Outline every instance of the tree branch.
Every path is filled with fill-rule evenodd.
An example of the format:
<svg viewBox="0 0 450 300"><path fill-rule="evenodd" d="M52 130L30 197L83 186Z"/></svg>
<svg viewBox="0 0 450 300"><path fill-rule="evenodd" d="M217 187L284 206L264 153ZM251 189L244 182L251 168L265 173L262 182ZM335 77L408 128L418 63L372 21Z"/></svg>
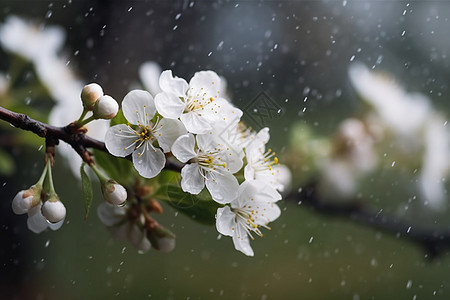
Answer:
<svg viewBox="0 0 450 300"><path fill-rule="evenodd" d="M33 119L24 114L13 112L0 106L0 119L8 122L17 128L33 132L37 135L46 139L47 144L57 145L60 140L61 140L72 146L72 147L86 163L91 164L93 163L91 155L87 150L87 148L93 148L108 153L104 143L98 140L92 138L86 135L86 131L82 128L77 127L72 123L66 126L62 127L53 126ZM166 163L165 168L171 170L180 171L183 166L183 164L177 162L166 158ZM129 155L128 159L132 159Z"/></svg>
<svg viewBox="0 0 450 300"><path fill-rule="evenodd" d="M356 200L350 203L341 203L325 202L317 197L316 188L315 184L312 184L298 192L288 195L286 199L296 200L299 205L307 206L315 212L332 217L339 217L351 220L356 223L382 231L395 236L397 238L407 240L420 246L424 249L428 258L434 258L444 254L450 250L450 230L446 229L439 229L412 224L398 217L384 214L382 210L374 210L364 206L363 204Z"/></svg>

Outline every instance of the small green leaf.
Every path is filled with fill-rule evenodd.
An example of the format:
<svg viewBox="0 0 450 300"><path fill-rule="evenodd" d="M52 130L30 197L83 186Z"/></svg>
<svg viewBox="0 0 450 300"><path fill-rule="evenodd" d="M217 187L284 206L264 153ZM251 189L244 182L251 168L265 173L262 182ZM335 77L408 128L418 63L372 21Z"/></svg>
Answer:
<svg viewBox="0 0 450 300"><path fill-rule="evenodd" d="M112 126L120 124L127 124L128 122L125 117L124 118L123 112L120 108L116 116L112 119L111 120L110 125Z"/></svg>
<svg viewBox="0 0 450 300"><path fill-rule="evenodd" d="M9 176L13 174L15 170L15 164L10 154L5 151L1 149L0 150L0 176Z"/></svg>
<svg viewBox="0 0 450 300"><path fill-rule="evenodd" d="M96 164L101 167L108 176L123 185L128 185L128 183L132 183L137 173L136 172L133 167L132 162L126 159L112 156L111 154L98 150L94 149L94 156Z"/></svg>
<svg viewBox="0 0 450 300"><path fill-rule="evenodd" d="M205 190L198 195L193 195L183 191L179 185L171 184L167 184L162 186L161 186L155 196L155 198L165 201L176 210L186 215L192 219L202 224L211 225L215 224L215 216L218 208L223 206L212 200L208 192Z"/></svg>
<svg viewBox="0 0 450 300"><path fill-rule="evenodd" d="M83 197L84 195L85 211L86 213L84 219L86 220L88 217L90 210L93 198L92 185L89 177L86 173L84 169L84 167L85 163L83 163L80 168L80 171L82 183Z"/></svg>

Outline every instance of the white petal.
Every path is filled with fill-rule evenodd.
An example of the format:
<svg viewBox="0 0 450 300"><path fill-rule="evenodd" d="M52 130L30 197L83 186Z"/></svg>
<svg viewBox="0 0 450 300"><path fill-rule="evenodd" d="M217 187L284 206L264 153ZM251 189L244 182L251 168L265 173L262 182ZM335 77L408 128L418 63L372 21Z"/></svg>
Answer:
<svg viewBox="0 0 450 300"><path fill-rule="evenodd" d="M237 193L239 186L239 184L235 176L230 173L223 174L217 174L211 175L211 173L207 174L206 186L210 193L213 199L217 202L222 204L229 203L237 197Z"/></svg>
<svg viewBox="0 0 450 300"><path fill-rule="evenodd" d="M138 137L132 129L128 126L124 124L121 124L110 127L108 130L105 137L105 145L107 149L112 155L120 157L125 157L131 154L135 149L135 144L138 140Z"/></svg>
<svg viewBox="0 0 450 300"><path fill-rule="evenodd" d="M47 228L49 223L48 222L41 212L42 203L41 203L29 209L28 214L27 225L30 230L35 233L39 233L43 231Z"/></svg>
<svg viewBox="0 0 450 300"><path fill-rule="evenodd" d="M254 254L253 250L250 245L249 237L248 236L244 230L241 230L241 236L233 235L233 242L236 250L237 250L243 253L248 256L254 256Z"/></svg>
<svg viewBox="0 0 450 300"><path fill-rule="evenodd" d="M177 120L168 119L162 118L158 125L157 132L154 133L158 141L159 145L163 150L165 152L170 152L173 144L176 139L183 135L187 133L187 131L181 121Z"/></svg>
<svg viewBox="0 0 450 300"><path fill-rule="evenodd" d="M172 148L172 154L179 160L184 163L197 156L196 152L194 150L195 144L195 140L193 135L191 134L186 134L177 138L173 144L171 148Z"/></svg>
<svg viewBox="0 0 450 300"><path fill-rule="evenodd" d="M252 201L269 202L275 202L281 199L281 195L270 185L263 181L257 180L253 180L249 181L244 181L240 186L238 192L239 195L236 200L231 203L232 208L242 208L248 203Z"/></svg>
<svg viewBox="0 0 450 300"><path fill-rule="evenodd" d="M155 103L157 111L165 118L174 119L178 119L182 114L186 106L186 104L178 97L175 94L167 92L163 92L155 95Z"/></svg>
<svg viewBox="0 0 450 300"><path fill-rule="evenodd" d="M152 119L156 112L154 100L151 94L146 91L142 90L132 90L125 96L122 103L122 107L123 113L125 117L131 124L138 125L147 125L149 120Z"/></svg>
<svg viewBox="0 0 450 300"><path fill-rule="evenodd" d="M199 194L203 189L205 185L205 181L203 177L200 172L200 170L198 164L194 163L195 164L188 164L183 167L181 171L181 175L182 179L181 182L181 186L183 191L188 192L192 194Z"/></svg>
<svg viewBox="0 0 450 300"><path fill-rule="evenodd" d="M244 177L246 181L254 180L255 178L255 171L251 164L247 164L244 169Z"/></svg>
<svg viewBox="0 0 450 300"><path fill-rule="evenodd" d="M219 98L221 86L220 78L215 72L211 71L199 71L201 72L196 72L192 78L189 83L189 89L190 87L189 93L198 93L200 90L202 94L205 93L207 98L213 97L215 99Z"/></svg>
<svg viewBox="0 0 450 300"><path fill-rule="evenodd" d="M140 79L146 89L153 95L155 95L162 91L161 90L159 86L159 78L161 74L162 71L160 66L155 62L150 61L142 64L139 69L139 73Z"/></svg>
<svg viewBox="0 0 450 300"><path fill-rule="evenodd" d="M176 77L173 77L172 72L171 70L166 70L161 73L159 81L160 88L165 92L172 93L176 95L178 97L185 97L188 86L187 82L184 79Z"/></svg>
<svg viewBox="0 0 450 300"><path fill-rule="evenodd" d="M142 146L134 151L132 157L134 166L140 175L146 178L152 178L159 174L163 168L165 164L166 160L164 154L160 149L155 149L149 142L145 142Z"/></svg>
<svg viewBox="0 0 450 300"><path fill-rule="evenodd" d="M188 113L181 114L180 119L183 123L188 131L192 133L198 134L202 134L206 133L210 130L212 129L212 128L209 122L204 118L200 116L195 112L188 112Z"/></svg>
<svg viewBox="0 0 450 300"><path fill-rule="evenodd" d="M121 222L126 214L126 207L124 206L120 207L106 202L102 202L98 207L97 210L97 214L101 222L105 225L109 227L109 226L113 226Z"/></svg>
<svg viewBox="0 0 450 300"><path fill-rule="evenodd" d="M128 237L129 242L138 250L144 251L148 251L150 249L151 245L145 234L145 231L140 229L137 225L133 224L135 225L129 225L131 226L129 230Z"/></svg>
<svg viewBox="0 0 450 300"><path fill-rule="evenodd" d="M233 236L236 230L237 225L235 220L236 216L237 215L233 212L232 212L229 206L224 206L226 207L218 208L216 215L216 227L217 231L223 235L229 236Z"/></svg>
<svg viewBox="0 0 450 300"><path fill-rule="evenodd" d="M59 229L64 224L64 220L66 219L62 219L61 221L54 223L49 223L48 226L50 229L54 231Z"/></svg>

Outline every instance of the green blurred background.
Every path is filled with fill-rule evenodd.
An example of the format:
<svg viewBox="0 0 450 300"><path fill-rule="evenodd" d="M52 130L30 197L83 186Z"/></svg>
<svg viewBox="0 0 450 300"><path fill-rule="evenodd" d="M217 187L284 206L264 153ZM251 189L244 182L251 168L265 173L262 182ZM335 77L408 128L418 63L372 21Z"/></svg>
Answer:
<svg viewBox="0 0 450 300"><path fill-rule="evenodd" d="M443 114L450 110L448 85L450 56L449 21L450 5L443 1L297 1L72 1L2 1L0 5L1 21L12 14L64 27L68 35L64 50L72 67L86 83L95 81L117 99L121 99L138 80L138 68L145 61L155 61L178 76L189 78L198 70L211 69L224 76L235 105L244 109L262 90L282 108L281 114L265 121L265 125L271 128L273 148L283 153L289 145L289 130L294 123L305 124L324 136L330 133L343 118L357 114L361 107L347 77L348 64L353 60L393 73L407 90L427 94ZM293 202L281 202L282 216L271 225L271 231L252 242L256 257L250 258L234 250L231 239L219 236L215 228L198 224L166 206L164 215L157 218L177 235L177 247L170 255L153 250L140 255L128 244L113 241L94 213L85 222L80 184L60 158L56 167L55 186L68 211L66 222L60 230L34 235L26 227L26 216L14 216L9 205L16 192L36 182L42 169L42 151L30 147L2 145L15 158L16 170L12 176L0 178L1 209L0 292L7 299L147 299L449 299L450 261L446 254L430 262L417 246L378 231L356 225L350 221L323 217ZM371 182L363 186L361 192L375 200L370 204L394 213L415 194L414 181L383 169ZM441 228L449 227L449 211L425 212L418 206L402 217ZM101 202L100 186L95 185L95 207ZM2 52L0 67L8 66L6 55ZM297 170L293 175L297 183L304 174Z"/></svg>

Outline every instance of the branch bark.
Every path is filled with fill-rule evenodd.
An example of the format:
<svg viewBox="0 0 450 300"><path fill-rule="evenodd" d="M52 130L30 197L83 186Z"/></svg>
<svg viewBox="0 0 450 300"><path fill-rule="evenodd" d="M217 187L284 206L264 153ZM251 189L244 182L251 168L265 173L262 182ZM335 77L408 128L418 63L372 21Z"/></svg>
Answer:
<svg viewBox="0 0 450 300"><path fill-rule="evenodd" d="M339 217L392 235L399 239L403 239L418 245L424 249L428 258L434 258L444 254L450 250L450 229L439 229L431 227L420 226L404 220L399 217L385 214L382 210L375 210L362 204L360 201L356 200L350 203L334 203L330 201L325 202L317 196L315 184L311 184L299 192L288 195L285 199L289 201L295 200L300 205L308 207L317 213L333 217Z"/></svg>
<svg viewBox="0 0 450 300"><path fill-rule="evenodd" d="M46 139L46 145L57 145L61 139L72 147L86 163L90 164L93 163L90 152L86 148L93 148L108 153L105 143L87 136L86 131L81 128L75 127L73 123L63 127L54 126L35 120L24 114L13 112L0 106L0 119L8 122L17 128L33 132L37 135ZM169 159L166 159L166 169L177 171L181 171L182 166L184 165ZM127 157L127 159L131 159L131 157Z"/></svg>

